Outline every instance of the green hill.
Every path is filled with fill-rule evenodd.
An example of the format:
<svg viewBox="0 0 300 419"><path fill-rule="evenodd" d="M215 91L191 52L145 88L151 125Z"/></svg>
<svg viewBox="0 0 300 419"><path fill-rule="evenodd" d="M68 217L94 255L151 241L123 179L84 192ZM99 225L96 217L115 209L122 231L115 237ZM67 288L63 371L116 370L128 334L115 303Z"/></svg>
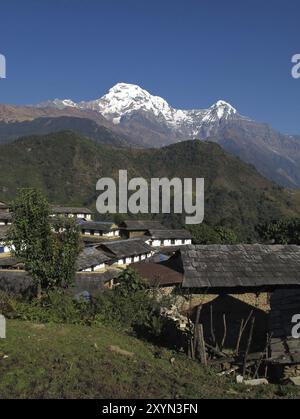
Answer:
<svg viewBox="0 0 300 419"><path fill-rule="evenodd" d="M245 163L222 150L220 146L210 142L190 141L179 143L160 149L143 149L116 148L99 144L70 132L60 132L60 133L22 138L10 144L0 146L0 166L2 174L0 181L0 199L6 201L13 199L18 188L31 186L38 188L44 192L52 203L79 205L85 205L94 208L97 196L95 186L98 179L105 176L117 178L119 169L127 169L130 177L140 176L148 179L152 177L182 177L205 177L206 193L205 221L214 225L219 224L233 228L243 239L254 238L254 226L260 222L286 215L300 215L300 203L299 192L285 190L262 177L254 167ZM183 217L175 216L164 216L164 222L170 225L177 226L183 223Z"/></svg>
<svg viewBox="0 0 300 419"><path fill-rule="evenodd" d="M93 327L70 325L36 324L22 321L9 320L7 326L7 339L0 341L0 399L47 399L51 398L66 399L78 398L83 399L134 399L139 398L176 399L232 398L299 398L299 390L291 387L267 386L252 388L234 384L230 379L217 377L216 372L204 368L197 362L191 361L184 355L175 354L165 349L160 348L104 326ZM111 346L117 346L121 349L133 353L130 357L112 351Z"/></svg>

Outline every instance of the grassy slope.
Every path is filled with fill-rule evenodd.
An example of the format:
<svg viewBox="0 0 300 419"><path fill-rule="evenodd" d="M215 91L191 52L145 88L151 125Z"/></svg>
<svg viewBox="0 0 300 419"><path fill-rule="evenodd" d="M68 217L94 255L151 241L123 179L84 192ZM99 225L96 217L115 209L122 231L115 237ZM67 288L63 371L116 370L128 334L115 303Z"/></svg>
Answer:
<svg viewBox="0 0 300 419"><path fill-rule="evenodd" d="M299 390L287 387L268 386L263 388L248 388L231 383L228 379L219 378L211 371L205 370L197 363L190 361L183 355L176 355L174 366L169 361L174 355L166 350L161 350L134 338L104 327L92 328L81 326L59 325L39 325L17 321L8 321L8 338L0 342L0 398L197 398L296 398L300 396ZM123 349L134 352L135 356L131 359L108 351L109 345L118 345ZM9 358L3 359L4 353Z"/></svg>
<svg viewBox="0 0 300 419"><path fill-rule="evenodd" d="M30 137L16 141L12 144L0 146L0 165L3 175L0 179L0 199L8 201L14 197L18 187L32 186L39 188L46 193L51 202L64 204L87 205L94 208L97 196L95 189L96 182L101 177L117 177L119 169L127 169L130 177L143 177L148 179L152 177L204 177L206 184L206 221L216 224L223 224L229 227L240 228L244 237L250 235L254 225L267 219L277 218L280 214L295 215L300 213L300 193L284 191L261 176L253 167L226 153L216 144L197 141L190 141L176 144L160 149L137 150L131 149L116 149L111 147L100 145L69 132L65 132L44 136Z"/></svg>

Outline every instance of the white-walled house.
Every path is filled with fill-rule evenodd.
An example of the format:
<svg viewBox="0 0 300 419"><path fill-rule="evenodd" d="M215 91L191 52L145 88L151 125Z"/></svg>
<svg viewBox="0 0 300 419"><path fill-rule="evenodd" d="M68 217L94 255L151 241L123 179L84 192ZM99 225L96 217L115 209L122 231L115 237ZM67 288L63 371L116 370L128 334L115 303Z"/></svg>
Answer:
<svg viewBox="0 0 300 419"><path fill-rule="evenodd" d="M114 223L112 222L84 221L80 220L78 224L82 235L86 236L90 236L108 238L118 238L120 235L120 230L118 226Z"/></svg>
<svg viewBox="0 0 300 419"><path fill-rule="evenodd" d="M0 210L0 226L4 226L11 225L12 215L11 213L7 212L1 212Z"/></svg>
<svg viewBox="0 0 300 419"><path fill-rule="evenodd" d="M97 248L103 250L106 254L110 256L110 265L120 266L129 265L136 262L143 261L153 256L154 252L152 248L142 239L132 239L122 240L107 242L101 244L97 246Z"/></svg>
<svg viewBox="0 0 300 419"><path fill-rule="evenodd" d="M87 247L82 250L77 259L77 272L98 272L107 269L107 264L111 259L100 249L98 249L94 246L90 247Z"/></svg>
<svg viewBox="0 0 300 419"><path fill-rule="evenodd" d="M178 230L169 230L165 229L163 230L149 230L148 233L149 239L147 239L147 243L151 246L156 248L161 247L166 247L179 246L188 245L192 244L192 237L191 233L186 230L182 229Z"/></svg>
<svg viewBox="0 0 300 419"><path fill-rule="evenodd" d="M87 208L68 207L64 207L56 206L58 207L53 206L52 208L51 206L51 216L54 217L64 216L69 218L73 218L85 220L90 221L92 220L92 211L91 211Z"/></svg>

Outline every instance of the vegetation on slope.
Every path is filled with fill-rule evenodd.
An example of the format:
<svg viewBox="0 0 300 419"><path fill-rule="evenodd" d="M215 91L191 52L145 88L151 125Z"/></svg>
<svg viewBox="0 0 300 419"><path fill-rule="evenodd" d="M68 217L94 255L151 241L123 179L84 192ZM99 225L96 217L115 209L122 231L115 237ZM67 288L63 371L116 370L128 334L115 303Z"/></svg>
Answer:
<svg viewBox="0 0 300 419"><path fill-rule="evenodd" d="M9 201L15 197L17 188L30 186L37 188L44 192L52 203L84 205L94 208L97 196L95 186L98 179L105 176L117 178L119 169L127 169L129 177L143 177L147 179L154 177L188 177L192 178L205 177L206 195L205 222L210 225L216 225L233 229L241 240L256 239L255 226L264 222L279 218L283 215L292 217L299 215L300 207L299 193L285 190L268 181L257 172L253 166L247 164L223 151L220 146L209 142L189 141L176 144L160 149L139 150L135 149L119 149L94 143L71 132L62 132L45 136L34 136L21 139L11 144L0 146L0 166L3 174L0 181L0 199ZM184 222L184 218L177 215L163 217L163 221L170 226L181 226Z"/></svg>
<svg viewBox="0 0 300 419"><path fill-rule="evenodd" d="M190 360L184 355L175 355L171 352L154 346L104 326L93 327L70 325L37 324L29 322L10 320L7 327L8 335L6 340L0 341L0 398L114 398L130 399L135 398L252 398L299 398L299 390L288 387L271 386L251 388L235 385L228 379L217 377L213 371L204 369L199 363ZM111 351L110 346L116 346L133 354L132 358ZM175 362L169 362L173 358Z"/></svg>

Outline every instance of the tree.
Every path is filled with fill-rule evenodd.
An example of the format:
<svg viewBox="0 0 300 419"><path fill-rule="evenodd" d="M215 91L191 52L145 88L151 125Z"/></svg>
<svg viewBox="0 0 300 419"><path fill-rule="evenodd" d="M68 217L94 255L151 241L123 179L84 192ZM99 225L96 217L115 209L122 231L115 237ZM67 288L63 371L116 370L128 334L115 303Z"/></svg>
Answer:
<svg viewBox="0 0 300 419"><path fill-rule="evenodd" d="M74 220L60 217L55 223L53 227L55 232L54 251L54 258L53 273L54 285L55 287L66 288L71 285L74 279L76 271L75 264L76 266L76 260L80 249L79 230Z"/></svg>
<svg viewBox="0 0 300 419"><path fill-rule="evenodd" d="M201 245L224 244L234 244L238 242L238 239L234 231L228 228L222 227L213 227L206 224L200 224L198 225L192 225L187 227L192 234L193 238L193 243Z"/></svg>
<svg viewBox="0 0 300 419"><path fill-rule="evenodd" d="M50 210L48 202L40 192L34 189L21 189L16 199L11 205L12 215L12 225L9 231L8 238L8 243L14 256L23 262L26 270L31 276L37 288L37 295L40 299L43 290L48 290L60 287L67 287L72 281L75 274L75 264L79 249L79 232L73 220L57 220L52 227L50 220Z"/></svg>
<svg viewBox="0 0 300 419"><path fill-rule="evenodd" d="M275 244L288 245L286 244L295 245L300 245L300 218L292 218L294 219L289 219L275 220L269 223L258 226L258 231L260 236L263 241L267 241Z"/></svg>

